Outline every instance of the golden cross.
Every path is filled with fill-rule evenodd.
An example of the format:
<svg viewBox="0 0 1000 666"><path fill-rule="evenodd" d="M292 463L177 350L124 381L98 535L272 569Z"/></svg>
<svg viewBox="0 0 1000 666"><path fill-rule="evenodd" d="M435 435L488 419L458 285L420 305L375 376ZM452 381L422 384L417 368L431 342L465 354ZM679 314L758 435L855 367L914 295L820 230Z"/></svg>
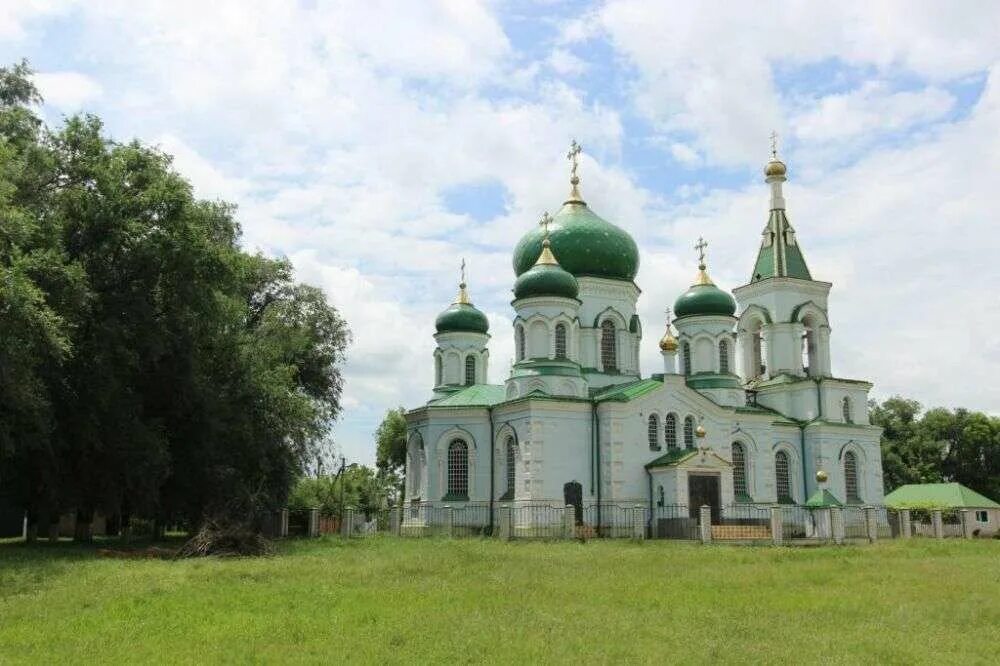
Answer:
<svg viewBox="0 0 1000 666"><path fill-rule="evenodd" d="M541 216L539 224L543 227L544 235L547 237L549 233L548 225L552 222L552 219L546 210Z"/></svg>
<svg viewBox="0 0 1000 666"><path fill-rule="evenodd" d="M665 310L667 326L669 328L671 321L672 311L670 307L666 307Z"/></svg>
<svg viewBox="0 0 1000 666"><path fill-rule="evenodd" d="M771 156L776 159L777 153L778 134L772 130L770 135L771 151Z"/></svg>
<svg viewBox="0 0 1000 666"><path fill-rule="evenodd" d="M463 256L461 263L461 283L463 286L466 282L466 262Z"/></svg>
<svg viewBox="0 0 1000 666"><path fill-rule="evenodd" d="M569 151L567 154L567 159L571 161L571 181L577 179L578 157L582 151L582 147L573 139L571 142L571 146Z"/></svg>
<svg viewBox="0 0 1000 666"><path fill-rule="evenodd" d="M694 247L699 253L699 263L704 265L705 254L704 250L707 248L708 244L702 237L699 237L698 242Z"/></svg>

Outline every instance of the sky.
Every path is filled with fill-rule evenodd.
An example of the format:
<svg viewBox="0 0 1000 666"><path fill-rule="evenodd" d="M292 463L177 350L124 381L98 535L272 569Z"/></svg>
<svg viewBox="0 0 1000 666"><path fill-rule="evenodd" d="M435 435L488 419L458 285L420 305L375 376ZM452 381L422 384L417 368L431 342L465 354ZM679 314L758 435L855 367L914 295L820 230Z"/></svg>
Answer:
<svg viewBox="0 0 1000 666"><path fill-rule="evenodd" d="M747 282L767 217L768 190L761 176L773 130L788 168L787 210L814 277L834 283L829 302L834 375L873 380L876 399L900 394L930 405L1000 412L1000 36L1000 2L677 3L660 0L559 1L205 0L22 0L0 3L0 63L29 59L46 102L41 112L51 124L80 111L98 114L115 140L138 138L171 154L200 197L237 203L245 248L292 259L299 279L322 287L354 332L345 372L344 414L334 428L334 442L350 461L374 461L373 434L387 408L419 406L431 396L435 316L454 299L462 257L468 262L471 299L491 320L491 382L502 383L513 358L511 251L522 234L534 227L543 211L556 212L568 192L566 152L572 138L582 143L581 189L592 210L632 233L641 250L639 310L644 322L643 373L658 372L663 311L692 281L699 235L707 239L709 269L716 283L729 290Z"/></svg>

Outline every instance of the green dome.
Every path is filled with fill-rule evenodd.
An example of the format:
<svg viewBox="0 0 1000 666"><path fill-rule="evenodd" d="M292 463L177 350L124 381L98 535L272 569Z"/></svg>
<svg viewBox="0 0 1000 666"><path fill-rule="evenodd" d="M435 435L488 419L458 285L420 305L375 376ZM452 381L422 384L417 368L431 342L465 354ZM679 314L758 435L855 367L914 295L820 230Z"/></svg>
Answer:
<svg viewBox="0 0 1000 666"><path fill-rule="evenodd" d="M576 298L578 293L578 284L576 278L558 264L548 264L538 263L517 278L514 288L514 294L516 299L526 298L536 296L555 296L569 298Z"/></svg>
<svg viewBox="0 0 1000 666"><path fill-rule="evenodd" d="M489 327L487 317L470 303L455 303L436 317L435 327L438 333L455 332L462 332L487 333Z"/></svg>
<svg viewBox="0 0 1000 666"><path fill-rule="evenodd" d="M564 269L576 277L589 276L632 281L637 273L639 262L638 248L630 235L622 229L604 220L591 211L582 201L572 200L565 203L549 224L549 234L552 249ZM515 274L519 276L531 270L541 252L544 230L539 226L523 236L516 246L513 259Z"/></svg>
<svg viewBox="0 0 1000 666"><path fill-rule="evenodd" d="M732 296L709 282L708 284L696 284L691 287L674 302L674 313L677 318L698 315L712 315L733 316L736 309L736 303Z"/></svg>

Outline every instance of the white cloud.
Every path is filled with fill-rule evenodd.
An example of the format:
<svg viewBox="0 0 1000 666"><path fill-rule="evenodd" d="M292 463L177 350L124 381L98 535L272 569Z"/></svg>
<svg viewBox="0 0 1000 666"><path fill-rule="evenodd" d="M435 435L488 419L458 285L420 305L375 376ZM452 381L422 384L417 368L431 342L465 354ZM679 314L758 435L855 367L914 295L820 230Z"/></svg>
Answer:
<svg viewBox="0 0 1000 666"><path fill-rule="evenodd" d="M553 50L549 57L548 62L550 66L556 73L566 76L575 76L581 74L586 71L587 67L586 62L569 51L565 49L558 48Z"/></svg>
<svg viewBox="0 0 1000 666"><path fill-rule="evenodd" d="M82 110L88 104L93 102L101 96L103 91L102 86L90 76L77 72L64 71L66 72L40 72L35 74L35 83L46 102L63 112L68 114Z"/></svg>

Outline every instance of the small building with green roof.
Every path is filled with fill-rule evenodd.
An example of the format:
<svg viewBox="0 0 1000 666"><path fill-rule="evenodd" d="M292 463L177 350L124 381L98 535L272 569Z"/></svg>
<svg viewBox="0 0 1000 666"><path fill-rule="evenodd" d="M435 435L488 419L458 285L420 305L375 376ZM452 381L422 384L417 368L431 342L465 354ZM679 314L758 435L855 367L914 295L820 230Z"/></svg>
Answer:
<svg viewBox="0 0 1000 666"><path fill-rule="evenodd" d="M973 490L957 482L949 483L906 484L885 495L885 506L897 509L930 509L969 510L973 515L973 531L978 530L981 535L991 535L1000 532L1000 504Z"/></svg>

